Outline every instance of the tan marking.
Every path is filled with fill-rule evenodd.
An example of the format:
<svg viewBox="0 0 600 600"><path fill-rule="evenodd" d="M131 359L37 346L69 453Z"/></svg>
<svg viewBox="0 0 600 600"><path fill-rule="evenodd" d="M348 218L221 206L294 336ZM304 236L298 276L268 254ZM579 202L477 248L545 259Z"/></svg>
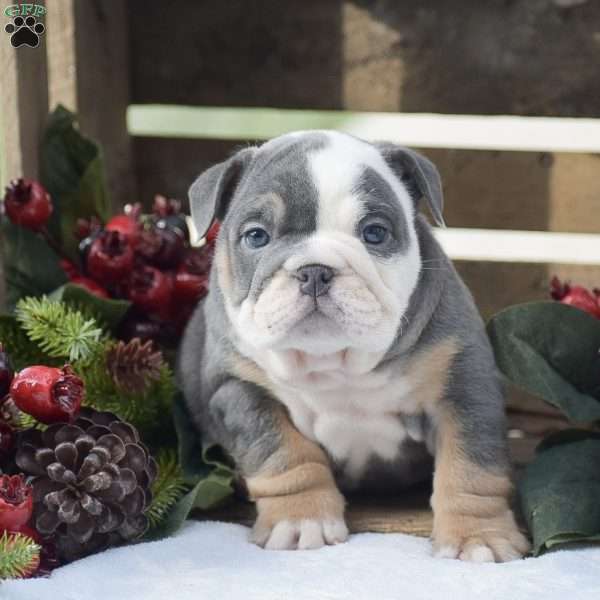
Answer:
<svg viewBox="0 0 600 600"><path fill-rule="evenodd" d="M230 358L229 371L241 380L256 384L269 392L273 397L277 397L275 389L271 381L266 374L264 370L253 361L238 354L234 353Z"/></svg>
<svg viewBox="0 0 600 600"><path fill-rule="evenodd" d="M217 243L214 260L214 266L217 270L217 277L219 282L219 286L226 299L230 299L229 298L233 289L233 279L230 261L226 243L224 241Z"/></svg>
<svg viewBox="0 0 600 600"><path fill-rule="evenodd" d="M433 414L439 401L443 398L449 376L450 367L453 359L460 349L458 342L453 338L449 338L432 347L420 352L410 360L405 370L412 389L410 395L410 404L415 413L425 412L429 415Z"/></svg>
<svg viewBox="0 0 600 600"><path fill-rule="evenodd" d="M256 501L258 514L253 535L255 540L266 540L270 532L276 524L283 521L300 522L305 520L328 521L343 521L345 500L338 490L325 452L315 443L302 436L291 424L283 407L278 415L281 443L279 450L270 457L258 474L246 479L250 498Z"/></svg>
<svg viewBox="0 0 600 600"><path fill-rule="evenodd" d="M431 503L434 513L433 537L435 551L469 560L476 560L480 557L485 557L501 562L519 557L528 551L529 543L519 531L509 504L512 487L508 473L491 472L471 462L462 448L458 425L453 417L446 411L439 417L436 450L436 462L433 493Z"/></svg>

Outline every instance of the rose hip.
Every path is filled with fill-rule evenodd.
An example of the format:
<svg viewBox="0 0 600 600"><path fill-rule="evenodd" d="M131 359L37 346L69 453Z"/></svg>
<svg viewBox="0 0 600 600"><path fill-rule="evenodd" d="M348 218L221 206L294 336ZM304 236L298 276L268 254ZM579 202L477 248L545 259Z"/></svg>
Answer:
<svg viewBox="0 0 600 600"><path fill-rule="evenodd" d="M10 395L19 409L40 421L47 424L64 421L70 421L76 417L84 397L84 388L82 380L77 376L69 365L65 365L62 369L44 366L30 366L19 372L14 378L10 390Z"/></svg>
<svg viewBox="0 0 600 600"><path fill-rule="evenodd" d="M94 279L105 284L115 283L124 277L128 276L132 269L134 261L134 251L126 236L117 231L103 231L92 242L87 255L86 265L88 274Z"/></svg>
<svg viewBox="0 0 600 600"><path fill-rule="evenodd" d="M46 190L39 182L21 178L12 181L6 189L4 200L4 207L6 214L12 222L23 227L36 231L43 229L47 223L52 212L53 208L50 196Z"/></svg>
<svg viewBox="0 0 600 600"><path fill-rule="evenodd" d="M0 530L14 532L19 531L19 529L27 524L31 517L33 508L33 503L32 486L26 483L22 475L0 475Z"/></svg>

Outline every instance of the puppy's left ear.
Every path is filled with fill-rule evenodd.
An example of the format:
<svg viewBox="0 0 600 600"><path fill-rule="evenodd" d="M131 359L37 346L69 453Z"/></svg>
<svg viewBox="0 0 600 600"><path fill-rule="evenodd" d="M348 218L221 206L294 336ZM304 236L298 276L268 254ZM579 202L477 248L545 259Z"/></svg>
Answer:
<svg viewBox="0 0 600 600"><path fill-rule="evenodd" d="M425 197L434 220L438 226L445 227L445 223L442 215L443 211L443 196L441 180L438 170L432 162L421 154L410 149L387 142L380 142L375 145L396 175L409 190L415 201L416 206L421 198Z"/></svg>
<svg viewBox="0 0 600 600"><path fill-rule="evenodd" d="M199 237L204 237L215 218L220 220L224 218L236 189L254 154L256 148L250 147L238 152L229 159L210 168L199 176L190 187L188 193L192 218Z"/></svg>

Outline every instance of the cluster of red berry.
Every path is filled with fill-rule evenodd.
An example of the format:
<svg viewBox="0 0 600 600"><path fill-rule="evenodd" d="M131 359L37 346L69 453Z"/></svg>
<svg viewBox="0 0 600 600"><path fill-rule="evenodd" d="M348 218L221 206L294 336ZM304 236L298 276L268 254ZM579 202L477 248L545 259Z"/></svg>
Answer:
<svg viewBox="0 0 600 600"><path fill-rule="evenodd" d="M557 276L554 276L551 282L550 289L550 293L552 298L565 304L571 305L587 312L600 320L600 289L595 288L591 291L582 286L576 285L571 285L567 282L561 282Z"/></svg>
<svg viewBox="0 0 600 600"><path fill-rule="evenodd" d="M70 421L79 410L83 397L83 383L73 372L68 365L61 369L43 366L32 366L24 369L15 375L9 357L0 344L0 458L0 462L14 452L16 441L15 432L10 422L16 408L47 424L64 421ZM41 555L35 558L23 573L24 577L49 571L57 564L52 547L30 525L33 509L33 486L20 474L0 474L0 533L20 534L30 538L41 546Z"/></svg>
<svg viewBox="0 0 600 600"><path fill-rule="evenodd" d="M122 338L165 339L176 337L187 322L198 300L207 293L208 275L219 225L215 222L206 237L206 245L192 248L185 215L181 213L180 202L156 195L151 215L143 215L140 204L127 205L123 214L116 215L103 225L96 217L78 221L74 234L79 240L79 265L63 255L62 250L49 235L46 225L52 213L52 200L40 182L20 179L10 183L4 199L5 212L12 222L41 234L62 258L61 265L71 283L81 286L96 296L130 300L133 306L121 332Z"/></svg>

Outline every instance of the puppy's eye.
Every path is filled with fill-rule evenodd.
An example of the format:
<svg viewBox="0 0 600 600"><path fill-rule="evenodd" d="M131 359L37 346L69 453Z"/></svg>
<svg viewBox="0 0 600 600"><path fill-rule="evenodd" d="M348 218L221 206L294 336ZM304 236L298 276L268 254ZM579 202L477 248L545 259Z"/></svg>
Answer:
<svg viewBox="0 0 600 600"><path fill-rule="evenodd" d="M255 249L260 248L265 246L269 243L270 239L269 235L264 229L260 228L253 228L244 233L244 239L247 245L251 248Z"/></svg>
<svg viewBox="0 0 600 600"><path fill-rule="evenodd" d="M372 224L364 227L362 231L362 237L364 241L368 244L376 245L383 243L387 239L388 235L388 230L384 226L377 224Z"/></svg>

